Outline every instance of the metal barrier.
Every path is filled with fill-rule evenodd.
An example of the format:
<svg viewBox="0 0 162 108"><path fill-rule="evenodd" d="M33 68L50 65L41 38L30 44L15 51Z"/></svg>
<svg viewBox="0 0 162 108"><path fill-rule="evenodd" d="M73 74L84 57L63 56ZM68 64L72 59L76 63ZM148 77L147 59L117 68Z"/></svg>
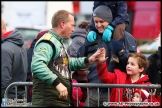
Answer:
<svg viewBox="0 0 162 108"><path fill-rule="evenodd" d="M98 90L98 107L99 105L99 88L107 88L108 90L108 101L106 102L110 102L110 88L118 88L118 90L119 96L120 94L120 90L119 88L148 88L152 89L150 88L154 89L161 88L161 85L157 85L153 84L149 85L141 84L109 84L93 83L73 83L72 85L76 87L87 87L87 94L88 102L89 104L89 90L88 88L97 88ZM7 87L5 91L4 98L8 99L6 98L8 98L8 93L10 89L14 86L15 86L16 90L15 88L16 97L17 99L17 86L25 86L25 89L26 102L27 104L27 88L26 86L32 86L33 84L33 82L14 82L12 83ZM77 107L78 105L78 88L76 93L77 99ZM152 98L151 96L151 100L152 102ZM119 101L120 103L120 100ZM89 105L88 106L89 108Z"/></svg>
<svg viewBox="0 0 162 108"><path fill-rule="evenodd" d="M147 85L149 84L108 84L94 83L85 83L87 84L83 83L79 83L75 84L74 82L73 86L80 87L87 87L87 92L88 96L87 94L88 102L89 103L89 88L88 90L89 86L91 88L97 88L98 90L98 95L97 93L98 97L98 108L99 106L99 95L100 97L99 92L99 88L107 88L108 90L108 101L106 102L110 102L110 88L118 88L118 94L119 92L118 98L120 103L120 97L119 99L120 93L120 88L147 88L151 89L151 93L152 91L152 89L156 89L161 88L161 85L153 84ZM151 97L151 103L152 101L152 95ZM78 108L78 103L77 106ZM89 104L88 105L89 108ZM78 100L78 97L77 98Z"/></svg>
<svg viewBox="0 0 162 108"><path fill-rule="evenodd" d="M16 90L15 89L16 97L17 99L17 86L25 86L25 95L27 99L27 90L26 86L32 86L33 84L33 82L14 82L12 83L7 87L5 91L4 98L8 98L8 93L10 89L14 86L15 86L15 88Z"/></svg>
<svg viewBox="0 0 162 108"><path fill-rule="evenodd" d="M17 105L18 107L19 105L18 105L17 104L17 86L25 86L25 100L26 98L25 103L27 103L27 86L32 86L33 84L33 82L14 82L12 83L6 88L4 96L5 99L8 99L8 94L10 89L14 86L15 86L15 90L16 98L15 96L16 100L15 99L16 102L16 107ZM30 105L25 105L26 106L32 106ZM20 105L21 107L22 106L24 105ZM3 100L2 99L2 101L3 101ZM1 104L1 106L2 106L2 105Z"/></svg>

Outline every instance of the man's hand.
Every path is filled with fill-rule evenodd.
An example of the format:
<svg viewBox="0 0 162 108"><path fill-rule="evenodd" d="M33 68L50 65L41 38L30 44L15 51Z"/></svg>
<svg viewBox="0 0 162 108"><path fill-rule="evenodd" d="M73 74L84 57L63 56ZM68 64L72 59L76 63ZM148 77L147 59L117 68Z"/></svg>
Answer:
<svg viewBox="0 0 162 108"><path fill-rule="evenodd" d="M114 29L112 26L108 25L106 29L104 31L102 36L102 40L106 42L109 42L111 40L112 32Z"/></svg>
<svg viewBox="0 0 162 108"><path fill-rule="evenodd" d="M99 49L101 48L97 49L97 51L92 55L88 58L89 62L89 64L92 64L98 60L98 55L101 54L101 49Z"/></svg>
<svg viewBox="0 0 162 108"><path fill-rule="evenodd" d="M66 87L61 83L59 83L56 87L56 88L59 92L60 94L59 98L62 99L67 99L68 95L68 92Z"/></svg>
<svg viewBox="0 0 162 108"><path fill-rule="evenodd" d="M89 59L88 59L90 64L93 64L95 62L103 62L107 60L107 56L105 59L105 52L106 54L105 48L99 48L94 54L89 57Z"/></svg>

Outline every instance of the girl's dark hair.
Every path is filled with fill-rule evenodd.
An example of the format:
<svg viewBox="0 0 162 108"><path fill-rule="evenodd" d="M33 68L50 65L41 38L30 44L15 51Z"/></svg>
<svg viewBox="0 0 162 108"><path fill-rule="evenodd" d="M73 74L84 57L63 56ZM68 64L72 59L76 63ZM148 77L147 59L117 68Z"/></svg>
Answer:
<svg viewBox="0 0 162 108"><path fill-rule="evenodd" d="M89 21L82 21L78 24L78 28L84 29L88 32L89 31L89 27L90 23Z"/></svg>

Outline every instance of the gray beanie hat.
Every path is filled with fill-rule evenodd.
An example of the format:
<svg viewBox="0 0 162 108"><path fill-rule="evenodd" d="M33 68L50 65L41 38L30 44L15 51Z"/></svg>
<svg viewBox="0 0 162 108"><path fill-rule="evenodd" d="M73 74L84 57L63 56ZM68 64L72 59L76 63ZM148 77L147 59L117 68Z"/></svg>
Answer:
<svg viewBox="0 0 162 108"><path fill-rule="evenodd" d="M111 9L107 6L103 5L98 6L96 9L95 9L93 13L93 17L95 17L95 16L100 18L104 20L109 23L111 23L113 19L112 13Z"/></svg>

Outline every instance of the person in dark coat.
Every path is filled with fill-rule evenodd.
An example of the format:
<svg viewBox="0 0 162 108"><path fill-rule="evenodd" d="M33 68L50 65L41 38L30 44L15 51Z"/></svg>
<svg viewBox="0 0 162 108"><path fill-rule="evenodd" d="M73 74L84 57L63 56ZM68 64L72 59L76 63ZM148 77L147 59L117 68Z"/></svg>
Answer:
<svg viewBox="0 0 162 108"><path fill-rule="evenodd" d="M81 45L85 42L88 30L88 29L90 22L88 21L82 21L77 25L79 26L75 27L75 31L72 33L71 37L72 41L68 48L68 50L67 50L69 55L72 57L76 57L77 56L77 52Z"/></svg>
<svg viewBox="0 0 162 108"><path fill-rule="evenodd" d="M129 24L129 17L127 11L127 6L126 1L94 1L93 11L94 13L94 11L98 6L103 5L107 6L111 9L113 17L113 18L112 22L108 25L104 32L102 36L102 39L106 42L110 41L112 35L113 35L113 39L118 40L122 38L124 34L125 29ZM98 32L96 28L95 27L94 21L93 17L92 17L90 25L90 31L87 37L87 38L89 42L93 42L96 38L96 32ZM111 32L114 31L114 33Z"/></svg>
<svg viewBox="0 0 162 108"><path fill-rule="evenodd" d="M148 58L148 59L150 63L149 67L146 69L146 73L149 77L151 83L153 84L157 84L161 85L161 34L160 32L158 39L159 43L157 52L156 50L155 53L151 54ZM159 89L153 90L155 93L155 99L156 97L159 101L159 102L161 106L161 88L157 88Z"/></svg>
<svg viewBox="0 0 162 108"><path fill-rule="evenodd" d="M75 27L75 31L72 33L71 37L72 41L69 47L68 46L68 50L67 50L69 55L72 57L77 57L77 52L80 47L86 40L87 33L89 30L89 26L90 22L88 21L82 21L77 25L79 26ZM78 70L80 71L77 71L72 74L72 78L76 80L77 80L78 83L87 83L88 81L86 74L87 74L86 71L82 70ZM87 89L85 87L81 87L81 89L83 93L83 95L80 101L81 104L85 104L84 103L87 97Z"/></svg>
<svg viewBox="0 0 162 108"><path fill-rule="evenodd" d="M26 81L28 82L32 82L32 78L31 65L32 58L33 54L33 50L35 45L37 41L37 39L38 41L40 37L41 38L44 34L48 32L48 30L42 30L44 31L40 31L36 37L32 42L32 43L30 47L27 51L28 66L27 76ZM27 102L31 102L32 94L32 86L28 86L27 91Z"/></svg>
<svg viewBox="0 0 162 108"><path fill-rule="evenodd" d="M1 18L1 76L1 99L2 97L3 99L6 88L12 83L15 82L26 82L27 70L28 65L27 62L27 53L25 48L23 47L24 43L23 37L21 33L19 31L15 30L7 31L5 22ZM19 99L23 99L24 97L25 89L26 88L22 86L18 86L17 89L17 98ZM15 91L15 87L11 88L10 90L7 98L13 99L16 98Z"/></svg>
<svg viewBox="0 0 162 108"><path fill-rule="evenodd" d="M112 22L109 22L109 24L104 31L102 35L102 40L106 42L108 42L113 38L115 40L119 40L124 36L124 32L126 28L129 24L129 17L127 11L127 6L126 1L94 1L93 9L93 13L95 9L99 6L103 5L107 6L111 9L113 18ZM98 32L96 28L95 27L94 21L93 17L92 17L90 25L90 31L87 36L87 40L90 42L96 41L95 40L97 35L95 34ZM111 62L118 63L119 61L118 57L116 56L114 52L111 52L112 56L111 58ZM104 20L106 21L105 18Z"/></svg>
<svg viewBox="0 0 162 108"><path fill-rule="evenodd" d="M27 79L25 80L28 82L32 80L30 78L31 74L30 76L31 72L31 64L33 52L34 46L37 41L37 39L38 41L40 37L41 38L44 34L48 32L48 30L42 30L44 31L40 31L36 37L32 42L32 43L30 47L27 51L28 65Z"/></svg>
<svg viewBox="0 0 162 108"><path fill-rule="evenodd" d="M124 72L126 71L125 67L126 67L128 56L130 53L137 52L137 44L135 38L129 33L125 31L123 37L119 40L113 40L113 38L110 42L106 42L102 40L102 35L104 31L104 30L109 23L110 22L112 21L112 16L110 8L106 6L102 5L103 6L98 6L94 11L93 15L96 29L97 29L99 33L96 32L97 36L96 35L96 40L93 42L85 42L79 49L77 53L77 57L89 56L95 52L98 48L104 47L106 50L106 57L107 55L110 59L111 57L111 53L109 52L113 51L119 58L119 61L121 61L117 64L110 62L110 60L109 58L106 62L109 67L107 71L114 72L114 69L119 69ZM94 64L90 67L90 71L87 75L88 81L90 83L102 83L102 82L98 77L96 68L96 64ZM90 88L89 91L89 105L90 107L95 106L93 107L98 107L98 95L94 95L94 94L98 94L98 90L95 88ZM100 96L99 98L100 102L100 106L103 106L103 102L108 100L108 93L107 89L102 88L98 89L100 90L99 94ZM85 102L85 106L88 106L88 98ZM124 47L123 45L124 43Z"/></svg>
<svg viewBox="0 0 162 108"><path fill-rule="evenodd" d="M148 59L150 62L150 64L147 70L146 71L146 75L147 73L150 79L150 82L154 84L161 84L161 46L159 46L157 51L153 54L151 54L148 58Z"/></svg>

